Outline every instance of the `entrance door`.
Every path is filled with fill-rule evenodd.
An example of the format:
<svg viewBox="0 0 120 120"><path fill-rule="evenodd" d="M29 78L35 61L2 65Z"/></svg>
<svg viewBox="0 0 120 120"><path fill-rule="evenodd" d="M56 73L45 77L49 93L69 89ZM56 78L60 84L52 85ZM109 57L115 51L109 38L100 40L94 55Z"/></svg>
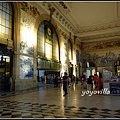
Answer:
<svg viewBox="0 0 120 120"><path fill-rule="evenodd" d="M0 55L0 90L5 90L5 86L7 86L8 82L5 81L5 77L6 79L9 75L10 77L10 58L11 57L7 56ZM7 89L7 88L6 87L6 89Z"/></svg>

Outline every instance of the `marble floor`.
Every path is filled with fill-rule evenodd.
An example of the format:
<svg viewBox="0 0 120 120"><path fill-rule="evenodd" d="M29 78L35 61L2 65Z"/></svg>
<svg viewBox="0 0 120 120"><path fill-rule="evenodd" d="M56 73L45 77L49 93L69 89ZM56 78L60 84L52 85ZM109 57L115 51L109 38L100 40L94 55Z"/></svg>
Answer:
<svg viewBox="0 0 120 120"><path fill-rule="evenodd" d="M94 94L90 96L87 94L83 96L82 95L82 91L86 91L80 83L79 84L72 86L68 87L68 93L69 94L64 97L64 93L62 87L63 86L56 88L55 89L53 85L49 85L43 86L38 85L38 88L28 90L13 92L1 92L0 95L0 118L77 118L105 118L120 118L120 96L118 95L110 95L98 94Z"/></svg>

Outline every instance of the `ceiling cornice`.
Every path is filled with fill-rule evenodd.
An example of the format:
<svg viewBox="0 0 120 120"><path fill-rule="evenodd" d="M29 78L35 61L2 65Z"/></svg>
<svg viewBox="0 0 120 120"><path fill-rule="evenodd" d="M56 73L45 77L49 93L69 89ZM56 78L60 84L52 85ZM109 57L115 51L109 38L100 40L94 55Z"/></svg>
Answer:
<svg viewBox="0 0 120 120"><path fill-rule="evenodd" d="M67 5L70 3L62 2L32 2L35 4L37 3L37 7L39 10L40 11L42 10L43 13L48 13L46 14L50 15L50 8L54 8L55 10L53 16L52 14L53 19L57 21L58 25L59 25L61 30L67 33L71 32L71 34L77 36L80 41L83 42L95 41L111 39L116 39L120 38L120 16L118 15L117 14L117 18L115 18L106 23L94 24L90 26L79 26L70 13L71 11L70 6Z"/></svg>

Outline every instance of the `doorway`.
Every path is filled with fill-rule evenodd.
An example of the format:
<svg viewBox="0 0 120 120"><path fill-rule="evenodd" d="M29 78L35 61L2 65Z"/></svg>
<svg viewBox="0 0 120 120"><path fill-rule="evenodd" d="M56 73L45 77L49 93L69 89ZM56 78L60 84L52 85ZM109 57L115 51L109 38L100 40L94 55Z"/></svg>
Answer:
<svg viewBox="0 0 120 120"><path fill-rule="evenodd" d="M96 68L94 62L92 62L90 61L89 63L89 60L86 64L86 76L88 79L90 75L94 75L96 72Z"/></svg>
<svg viewBox="0 0 120 120"><path fill-rule="evenodd" d="M8 85L8 78L10 75L10 57L8 56L0 55L0 90L5 90L5 92L8 88L9 90Z"/></svg>

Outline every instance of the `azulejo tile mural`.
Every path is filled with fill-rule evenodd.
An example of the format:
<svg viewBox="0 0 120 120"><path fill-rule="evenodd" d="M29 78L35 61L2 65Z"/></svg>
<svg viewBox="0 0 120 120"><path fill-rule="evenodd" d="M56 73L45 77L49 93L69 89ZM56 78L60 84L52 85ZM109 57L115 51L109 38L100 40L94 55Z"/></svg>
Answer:
<svg viewBox="0 0 120 120"><path fill-rule="evenodd" d="M77 49L76 51L76 63L78 64L80 61L80 53Z"/></svg>
<svg viewBox="0 0 120 120"><path fill-rule="evenodd" d="M34 73L33 68L33 58L25 56L20 55L20 79L33 79L33 71Z"/></svg>
<svg viewBox="0 0 120 120"><path fill-rule="evenodd" d="M110 65L116 60L120 57L120 54L116 54L110 51L108 52L104 55L102 56L100 56L95 53L93 55L89 54L86 54L82 55L82 59L81 60L83 61L89 59L93 60L96 64L98 66L109 66Z"/></svg>
<svg viewBox="0 0 120 120"><path fill-rule="evenodd" d="M21 28L20 33L20 52L26 54L33 55L34 51L34 29L35 19L30 15L22 10L21 11L21 19L20 30Z"/></svg>

